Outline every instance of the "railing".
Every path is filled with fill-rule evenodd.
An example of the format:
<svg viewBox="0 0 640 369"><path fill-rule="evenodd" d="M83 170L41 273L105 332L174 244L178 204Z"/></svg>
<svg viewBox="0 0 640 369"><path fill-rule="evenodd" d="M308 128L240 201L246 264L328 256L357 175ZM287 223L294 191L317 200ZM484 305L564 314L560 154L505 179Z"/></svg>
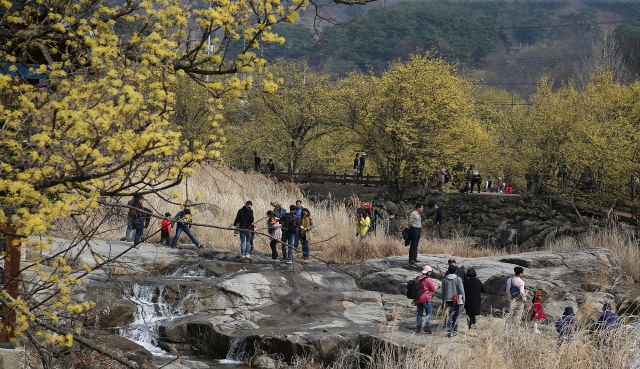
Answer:
<svg viewBox="0 0 640 369"><path fill-rule="evenodd" d="M381 176L371 176L367 175L363 176L357 176L346 174L338 174L334 172L333 174L309 173L298 173L276 172L265 172L266 176L275 177L278 181L303 182L326 183L360 184L371 185L381 185L384 183Z"/></svg>

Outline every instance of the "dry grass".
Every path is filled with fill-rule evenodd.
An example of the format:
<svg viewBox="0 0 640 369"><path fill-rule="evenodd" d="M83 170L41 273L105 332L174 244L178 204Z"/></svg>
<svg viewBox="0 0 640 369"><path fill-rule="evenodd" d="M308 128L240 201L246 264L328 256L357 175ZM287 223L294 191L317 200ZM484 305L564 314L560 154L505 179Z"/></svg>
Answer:
<svg viewBox="0 0 640 369"><path fill-rule="evenodd" d="M535 334L526 328L503 330L501 320L497 320L484 332L480 332L480 338L463 335L452 341L442 336L435 336L421 344L409 347L392 344L393 336L388 334L384 335L391 340L381 341L375 344L370 355L345 351L336 362L326 368L335 369L351 369L359 367L365 369L442 369L485 368L498 369L531 368L549 369L628 368L640 364L640 336L636 330L624 328L617 330L615 334L604 336L589 334L585 328L575 334L572 341L558 346L557 335L550 332L543 334ZM297 369L321 369L321 365L314 361L296 360L293 367ZM591 317L577 315L581 323Z"/></svg>
<svg viewBox="0 0 640 369"><path fill-rule="evenodd" d="M578 242L574 239L568 238L562 238L545 246L545 248L551 251L564 251L573 250L581 248L607 248L613 251L620 260L623 271L637 281L640 280L640 251L638 244L638 239L632 234L621 229L621 227L615 225L608 228L602 229L598 232L590 232L587 238L582 242Z"/></svg>

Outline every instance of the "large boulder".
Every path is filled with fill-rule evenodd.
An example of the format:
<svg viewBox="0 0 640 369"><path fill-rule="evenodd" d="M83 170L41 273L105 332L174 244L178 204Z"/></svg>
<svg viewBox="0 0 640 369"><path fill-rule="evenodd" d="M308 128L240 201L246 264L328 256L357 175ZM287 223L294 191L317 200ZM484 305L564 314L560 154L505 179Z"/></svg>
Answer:
<svg viewBox="0 0 640 369"><path fill-rule="evenodd" d="M130 300L126 299L118 299L114 300L102 300L98 302L96 309L98 313L98 323L101 328L111 328L124 326L131 323L135 320L135 313L137 312L138 306Z"/></svg>
<svg viewBox="0 0 640 369"><path fill-rule="evenodd" d="M410 271L400 268L391 268L384 271L370 274L357 283L359 287L367 290L395 294L406 294L406 283L417 276L415 271Z"/></svg>

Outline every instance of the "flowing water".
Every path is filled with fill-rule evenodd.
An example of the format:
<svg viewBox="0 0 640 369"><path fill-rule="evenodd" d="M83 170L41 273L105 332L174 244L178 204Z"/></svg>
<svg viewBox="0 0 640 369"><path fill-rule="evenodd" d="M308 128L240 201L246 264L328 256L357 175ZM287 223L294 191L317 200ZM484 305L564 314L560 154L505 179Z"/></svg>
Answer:
<svg viewBox="0 0 640 369"><path fill-rule="evenodd" d="M149 351L155 356L172 356L158 347L158 326L165 320L187 315L180 301L176 306L172 306L164 300L163 295L164 286L134 284L127 293L128 298L137 304L137 311L135 315L135 321L119 330L119 335L129 339L139 344ZM188 293L183 300L189 297Z"/></svg>
<svg viewBox="0 0 640 369"><path fill-rule="evenodd" d="M247 358L246 345L245 338L241 337L233 338L230 342L228 351L225 359L217 361L221 364L242 364L246 362Z"/></svg>

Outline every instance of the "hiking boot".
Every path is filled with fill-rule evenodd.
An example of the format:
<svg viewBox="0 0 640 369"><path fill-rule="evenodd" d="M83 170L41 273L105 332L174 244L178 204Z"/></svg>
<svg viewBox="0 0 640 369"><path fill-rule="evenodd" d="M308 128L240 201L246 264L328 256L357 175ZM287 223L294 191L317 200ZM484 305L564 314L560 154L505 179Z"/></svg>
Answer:
<svg viewBox="0 0 640 369"><path fill-rule="evenodd" d="M428 325L427 325L423 327L423 333L430 334L432 334L433 333L432 328Z"/></svg>
<svg viewBox="0 0 640 369"><path fill-rule="evenodd" d="M417 324L417 328L416 333L418 334L422 333L422 326L418 325Z"/></svg>
<svg viewBox="0 0 640 369"><path fill-rule="evenodd" d="M415 264L415 261L413 260L409 260L409 264Z"/></svg>

